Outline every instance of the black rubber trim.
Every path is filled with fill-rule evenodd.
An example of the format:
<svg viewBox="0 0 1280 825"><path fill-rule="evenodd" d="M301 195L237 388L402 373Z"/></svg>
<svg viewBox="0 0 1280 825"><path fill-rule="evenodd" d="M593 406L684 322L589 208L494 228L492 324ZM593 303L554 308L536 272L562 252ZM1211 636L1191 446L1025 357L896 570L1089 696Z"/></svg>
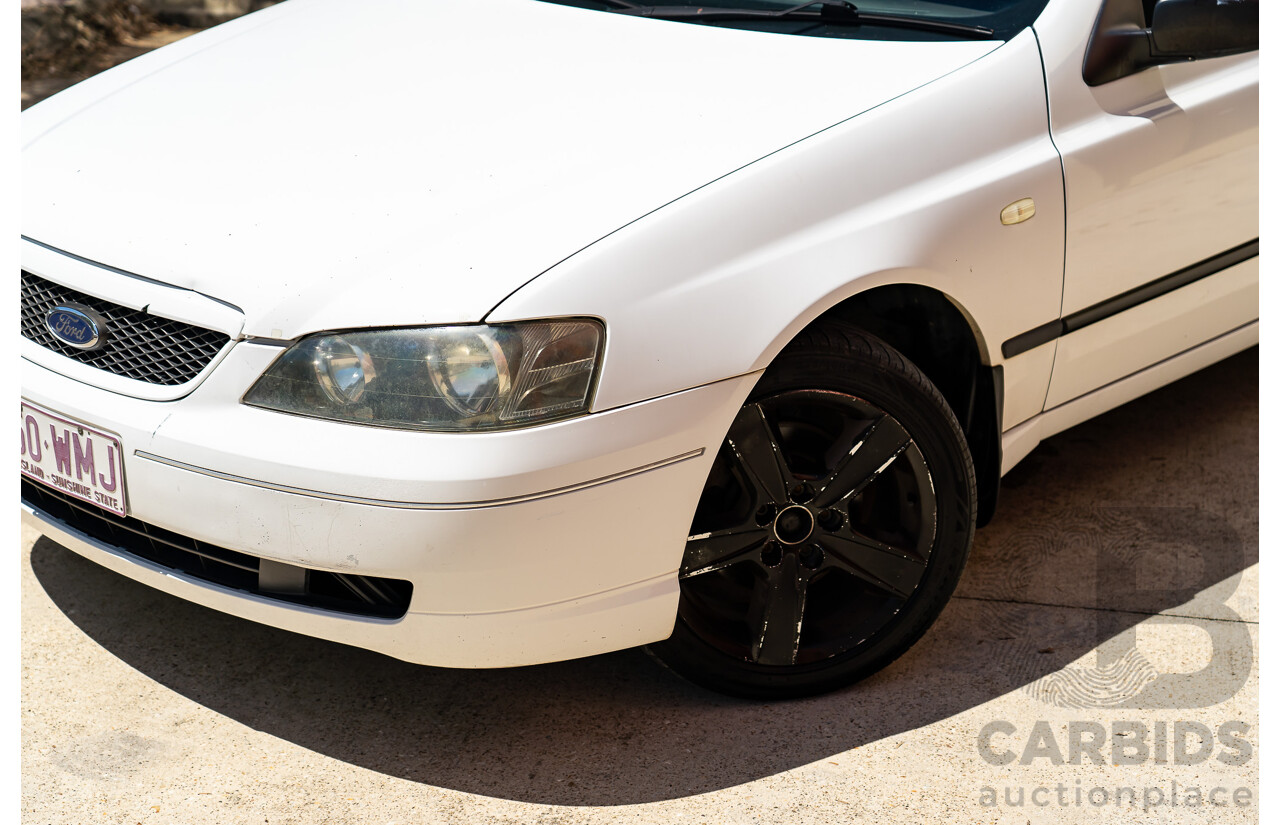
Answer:
<svg viewBox="0 0 1280 825"><path fill-rule="evenodd" d="M1057 339L1063 334L1063 321L1058 319L1013 337L1005 342L1001 348L1002 353L1005 358L1011 358L1041 345Z"/></svg>
<svg viewBox="0 0 1280 825"><path fill-rule="evenodd" d="M992 520L997 504L1001 482L1004 385L1002 364L994 367L979 367L978 388L986 402L992 405L988 414L993 418L990 428L977 438L969 434L971 455L974 463L977 480L978 504L976 527L983 527Z"/></svg>
<svg viewBox="0 0 1280 825"><path fill-rule="evenodd" d="M1246 243L1151 282L1133 289L1057 320L1047 323L1008 339L1000 348L1004 358L1010 358L1132 308L1257 256L1259 252L1259 240L1255 239Z"/></svg>

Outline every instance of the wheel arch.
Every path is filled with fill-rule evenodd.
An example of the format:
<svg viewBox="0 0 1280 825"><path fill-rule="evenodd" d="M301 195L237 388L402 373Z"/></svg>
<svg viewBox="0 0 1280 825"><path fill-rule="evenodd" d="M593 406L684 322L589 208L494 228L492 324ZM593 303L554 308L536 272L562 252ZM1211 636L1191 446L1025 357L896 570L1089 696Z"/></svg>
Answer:
<svg viewBox="0 0 1280 825"><path fill-rule="evenodd" d="M810 326L833 318L854 325L884 341L909 359L935 384L952 409L966 437L977 476L978 504L977 517L979 527L989 522L994 514L1000 483L1003 382L1001 366L991 366L986 343L973 319L955 299L932 287L909 283L878 285L842 300L810 322Z"/></svg>

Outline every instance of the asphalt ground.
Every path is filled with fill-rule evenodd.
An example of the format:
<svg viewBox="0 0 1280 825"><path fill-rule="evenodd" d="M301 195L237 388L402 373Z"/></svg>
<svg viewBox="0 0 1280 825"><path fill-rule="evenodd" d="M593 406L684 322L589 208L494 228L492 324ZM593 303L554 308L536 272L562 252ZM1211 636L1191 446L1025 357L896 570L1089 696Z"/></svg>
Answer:
<svg viewBox="0 0 1280 825"><path fill-rule="evenodd" d="M25 528L22 537L21 803L24 823L509 823L1192 822L1258 822L1258 349L1252 349L1044 442L1005 479L995 522L981 531L957 594L926 637L897 663L859 685L825 696L783 704L733 700L689 686L638 650L537 667L479 672L428 668L261 626L186 603L109 572Z"/></svg>

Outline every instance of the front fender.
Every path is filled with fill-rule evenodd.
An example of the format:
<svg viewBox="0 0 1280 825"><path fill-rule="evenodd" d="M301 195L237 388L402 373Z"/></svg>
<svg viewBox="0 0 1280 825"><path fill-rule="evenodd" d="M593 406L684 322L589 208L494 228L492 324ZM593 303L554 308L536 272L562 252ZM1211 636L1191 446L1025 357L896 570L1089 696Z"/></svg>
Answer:
<svg viewBox="0 0 1280 825"><path fill-rule="evenodd" d="M564 315L589 315L605 319L609 341L594 406L599 411L764 368L804 326L850 295L888 283L919 283L951 296L976 326L989 365L1001 364L998 342L1059 316L1063 266L1064 201L1060 161L1048 135L1043 74L1036 39L1029 29L988 55L932 83L766 157L689 194L582 250L514 293L487 316L489 322ZM1049 361L1024 357L1033 380L1005 374L1017 391L1043 401ZM1008 227L1000 222L1001 208L1027 196L1035 199L1037 214L1026 222Z"/></svg>

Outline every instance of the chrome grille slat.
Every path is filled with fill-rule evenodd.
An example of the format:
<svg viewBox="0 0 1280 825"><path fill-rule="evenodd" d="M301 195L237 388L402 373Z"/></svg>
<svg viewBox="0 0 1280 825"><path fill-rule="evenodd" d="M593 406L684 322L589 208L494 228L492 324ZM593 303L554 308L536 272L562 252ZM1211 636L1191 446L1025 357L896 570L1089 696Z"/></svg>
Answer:
<svg viewBox="0 0 1280 825"><path fill-rule="evenodd" d="M52 282L23 270L21 276L21 335L45 348L116 375L152 384L176 386L192 381L230 340L228 335L197 326L128 308ZM74 348L58 340L45 326L45 317L54 306L68 301L83 304L101 313L108 323L107 345L101 349L89 352Z"/></svg>

